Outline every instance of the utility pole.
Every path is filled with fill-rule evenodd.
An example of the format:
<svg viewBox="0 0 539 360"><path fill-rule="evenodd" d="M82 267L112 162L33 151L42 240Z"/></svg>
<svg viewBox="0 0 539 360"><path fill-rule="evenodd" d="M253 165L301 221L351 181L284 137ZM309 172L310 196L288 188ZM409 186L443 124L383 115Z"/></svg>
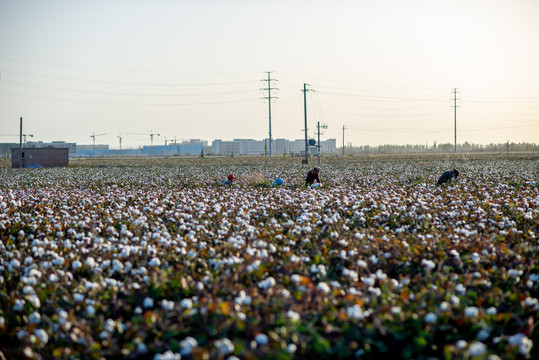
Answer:
<svg viewBox="0 0 539 360"><path fill-rule="evenodd" d="M345 128L344 124L342 130L343 128L342 144L343 144L342 147L342 156L346 155L345 154L345 144L344 140L345 136Z"/></svg>
<svg viewBox="0 0 539 360"><path fill-rule="evenodd" d="M19 167L22 168L23 166L23 159L22 144L23 126L23 119L24 118L20 117L20 160Z"/></svg>
<svg viewBox="0 0 539 360"><path fill-rule="evenodd" d="M457 100L461 100L459 99L457 99L457 94L458 88L453 88L453 102L454 102L452 107L454 108L454 152L456 155L457 151L457 117L456 113L457 109L457 103L456 105Z"/></svg>
<svg viewBox="0 0 539 360"><path fill-rule="evenodd" d="M150 134L151 142L151 148L153 153L153 136L155 135L160 136L160 134L153 133L153 132L152 130Z"/></svg>
<svg viewBox="0 0 539 360"><path fill-rule="evenodd" d="M308 84L304 83L304 87L302 91L304 92L304 120L305 130L304 128L305 134L305 160L308 165L309 154L308 149L308 137L307 130L308 132L307 123L307 106L306 97L307 91L314 91L311 89L307 89L307 86L311 86Z"/></svg>
<svg viewBox="0 0 539 360"><path fill-rule="evenodd" d="M118 136L117 137L119 140L119 149L122 150L122 138L121 134Z"/></svg>
<svg viewBox="0 0 539 360"><path fill-rule="evenodd" d="M320 135L322 134L319 128L326 129L329 127L325 124L321 125L320 124L319 120L317 123L317 130L318 140L317 144L318 154L318 165L322 164L321 163L321 156L320 152L321 148L320 141Z"/></svg>
<svg viewBox="0 0 539 360"><path fill-rule="evenodd" d="M272 138L271 117L271 104L272 98L271 91L274 90L278 90L278 88L274 87L272 87L272 85L271 81L277 81L276 79L272 79L271 76L272 70L267 72L268 78L261 81L267 81L267 87L265 88L260 89L263 90L267 90L268 92L268 96L266 97L261 98L264 99L268 99L269 121L269 157L272 157ZM277 97L273 95L273 99L277 99Z"/></svg>

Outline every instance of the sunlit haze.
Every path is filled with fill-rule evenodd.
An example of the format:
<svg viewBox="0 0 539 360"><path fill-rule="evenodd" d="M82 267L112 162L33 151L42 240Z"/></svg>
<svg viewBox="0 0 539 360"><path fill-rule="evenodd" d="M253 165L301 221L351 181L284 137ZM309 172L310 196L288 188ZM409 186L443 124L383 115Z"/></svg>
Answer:
<svg viewBox="0 0 539 360"><path fill-rule="evenodd" d="M24 134L32 134L34 141L63 141L92 144L91 134L96 134L96 143L118 147L120 135L126 148L150 143L150 133L160 134L155 143L194 138L202 140L248 138L261 140L268 137L268 81L270 70L272 94L272 138L300 139L304 137L304 82L308 91L306 95L309 136L314 137L317 122L327 125L321 139L334 138L341 147L344 130L346 145L454 143L454 87L457 91L457 143L539 142L539 0L494 0L440 1L436 0L322 1L74 1L0 0L0 142L19 142L19 117L23 117Z"/></svg>

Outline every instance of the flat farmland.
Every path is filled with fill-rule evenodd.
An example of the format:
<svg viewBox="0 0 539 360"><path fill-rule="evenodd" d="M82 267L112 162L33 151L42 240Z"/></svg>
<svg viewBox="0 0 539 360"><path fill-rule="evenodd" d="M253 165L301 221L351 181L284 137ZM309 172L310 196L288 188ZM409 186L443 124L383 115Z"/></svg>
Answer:
<svg viewBox="0 0 539 360"><path fill-rule="evenodd" d="M300 165L301 158L238 158L97 159L72 161L69 167L46 169L10 169L5 161L0 171L0 358L55 359L297 359L310 358L518 359L539 358L539 239L539 155L460 155L456 156L383 156L323 158L320 175L323 186L313 189L302 186L306 173L314 165ZM442 172L455 168L461 172L457 180L444 186L434 186ZM238 179L232 186L220 186L219 180L233 173ZM281 187L269 186L278 176L285 181Z"/></svg>

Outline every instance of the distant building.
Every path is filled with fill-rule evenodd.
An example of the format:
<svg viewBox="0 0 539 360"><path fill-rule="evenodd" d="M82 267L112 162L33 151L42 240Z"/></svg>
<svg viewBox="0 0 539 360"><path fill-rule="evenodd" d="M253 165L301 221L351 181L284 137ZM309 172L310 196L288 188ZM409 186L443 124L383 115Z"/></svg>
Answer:
<svg viewBox="0 0 539 360"><path fill-rule="evenodd" d="M12 168L45 167L61 167L69 165L69 148L65 147L23 147L22 149L18 148L12 148L11 151Z"/></svg>
<svg viewBox="0 0 539 360"><path fill-rule="evenodd" d="M24 147L29 148L46 148L50 147L57 148L67 148L69 149L69 153L75 153L75 152L77 148L77 144L75 143L70 143L63 141L56 141L48 142L39 141L35 142L28 142L23 144Z"/></svg>
<svg viewBox="0 0 539 360"><path fill-rule="evenodd" d="M202 150L204 146L200 143L194 144L182 142L181 144L159 145L154 146L150 146L144 145L142 149L142 155L155 156L163 156L186 155L200 155Z"/></svg>
<svg viewBox="0 0 539 360"><path fill-rule="evenodd" d="M76 148L78 150L109 150L109 145L103 144L98 144L96 145L77 145Z"/></svg>
<svg viewBox="0 0 539 360"><path fill-rule="evenodd" d="M201 145L205 147L208 146L208 141L199 139L190 139L188 140L182 140L180 144L183 145Z"/></svg>
<svg viewBox="0 0 539 360"><path fill-rule="evenodd" d="M211 151L212 155L262 155L269 154L269 139L260 140L246 139L235 139L231 141L225 141L217 139L212 142ZM284 139L274 139L272 142L272 155L296 154L300 155L305 153L305 140L301 139L292 141ZM329 139L320 142L320 150L321 154L336 154L336 139ZM317 154L317 147L310 147L310 152Z"/></svg>
<svg viewBox="0 0 539 360"><path fill-rule="evenodd" d="M11 148L17 148L21 145L18 143L0 143L0 155L5 156L9 156L11 152Z"/></svg>

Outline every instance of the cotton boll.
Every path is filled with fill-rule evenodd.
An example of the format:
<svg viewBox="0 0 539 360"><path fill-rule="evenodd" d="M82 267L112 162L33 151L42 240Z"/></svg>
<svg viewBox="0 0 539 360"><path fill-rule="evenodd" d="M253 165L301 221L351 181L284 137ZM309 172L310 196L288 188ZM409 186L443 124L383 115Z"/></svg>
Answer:
<svg viewBox="0 0 539 360"><path fill-rule="evenodd" d="M486 351L486 347L483 343L479 342L474 342L474 343L470 345L469 349L468 349L470 356L475 357L477 357L483 355Z"/></svg>
<svg viewBox="0 0 539 360"><path fill-rule="evenodd" d="M42 345L43 344L47 344L49 337L47 333L44 329L36 329L34 332L35 335Z"/></svg>
<svg viewBox="0 0 539 360"><path fill-rule="evenodd" d="M255 340L256 341L258 345L263 346L267 345L269 343L269 339L267 335L262 333L256 335Z"/></svg>
<svg viewBox="0 0 539 360"><path fill-rule="evenodd" d="M433 313L429 313L425 316L424 320L425 322L430 324L435 323L437 319L437 315Z"/></svg>
<svg viewBox="0 0 539 360"><path fill-rule="evenodd" d="M41 315L37 312L32 312L28 317L28 322L32 324L39 324L41 321Z"/></svg>
<svg viewBox="0 0 539 360"><path fill-rule="evenodd" d="M154 305L154 300L152 298L146 297L144 300L143 306L146 308L152 308Z"/></svg>

